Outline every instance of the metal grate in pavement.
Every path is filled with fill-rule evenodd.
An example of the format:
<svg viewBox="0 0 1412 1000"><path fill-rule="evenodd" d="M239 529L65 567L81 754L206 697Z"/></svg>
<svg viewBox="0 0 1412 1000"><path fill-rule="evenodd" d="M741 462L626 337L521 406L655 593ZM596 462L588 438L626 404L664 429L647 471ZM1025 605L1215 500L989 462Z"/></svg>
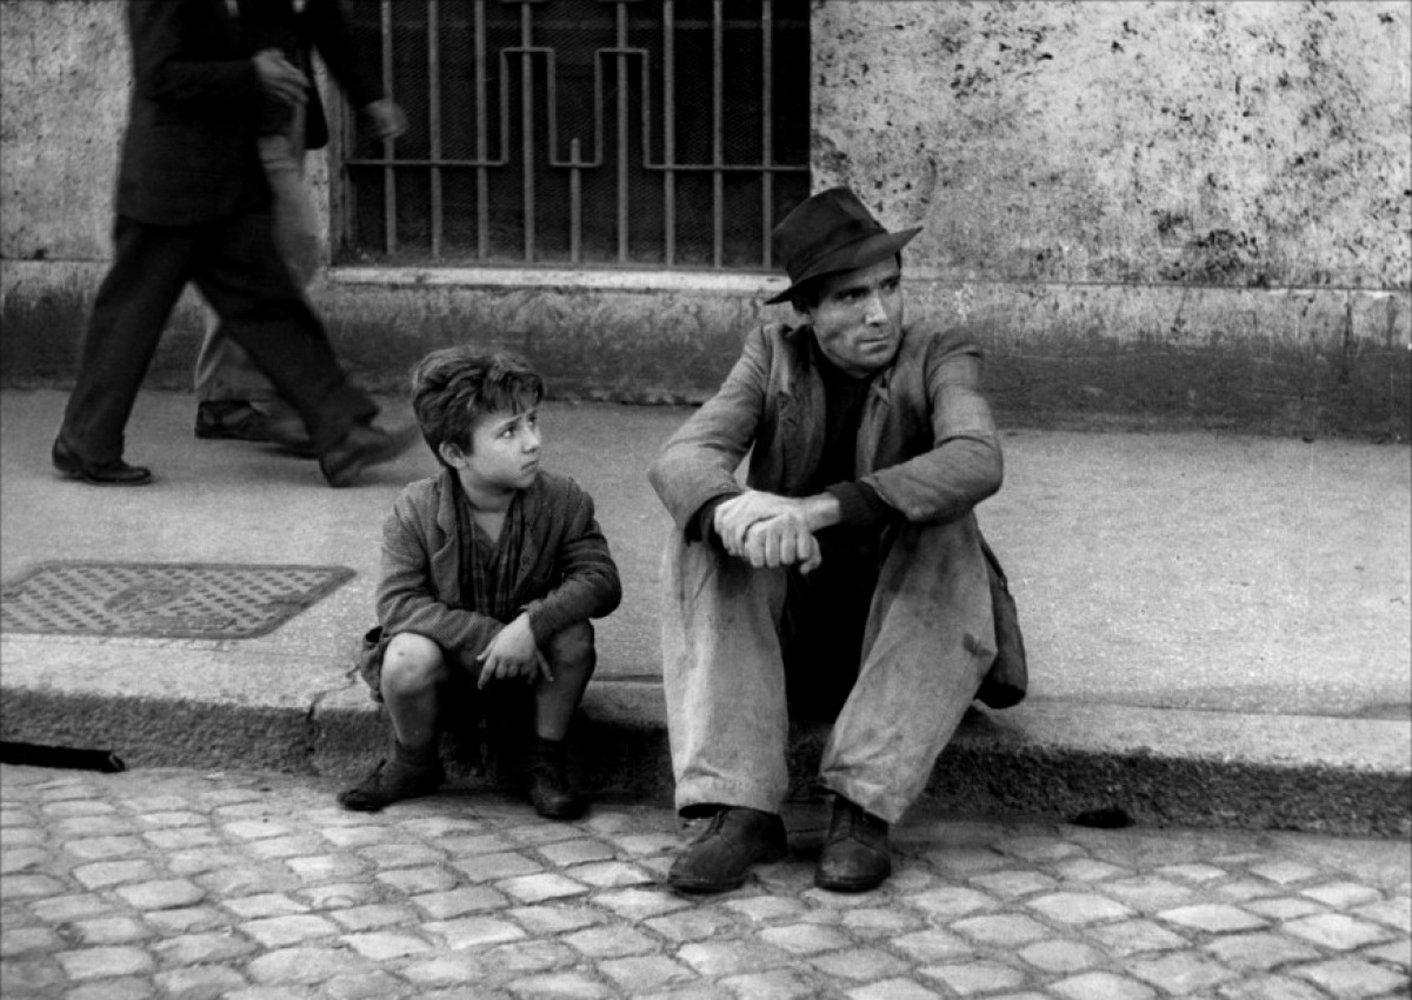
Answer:
<svg viewBox="0 0 1412 1000"><path fill-rule="evenodd" d="M0 598L0 632L17 633L166 638L245 639L267 634L350 579L355 571L341 566L56 561L44 563L5 583Z"/></svg>

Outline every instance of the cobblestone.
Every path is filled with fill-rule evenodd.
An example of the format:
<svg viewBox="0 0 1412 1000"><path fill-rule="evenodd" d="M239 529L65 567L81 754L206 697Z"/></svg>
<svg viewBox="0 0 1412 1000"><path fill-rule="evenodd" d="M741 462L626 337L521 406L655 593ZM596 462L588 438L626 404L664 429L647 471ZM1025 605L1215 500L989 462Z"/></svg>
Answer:
<svg viewBox="0 0 1412 1000"><path fill-rule="evenodd" d="M717 897L681 898L661 885L673 850L691 834L666 808L645 804L601 804L577 823L541 821L522 803L491 795L449 795L361 816L336 809L330 785L306 778L164 770L93 775L0 767L0 818L8 839L0 874L0 968L6 1000L200 1000L533 1000L540 997L651 1000L925 1000L982 997L986 1000L1323 1000L1407 996L1412 955L1412 863L1405 843L1200 831L1094 830L1028 821L918 814L894 830L896 875L877 891L848 896L812 886L812 859L826 811L822 804L791 805L798 855L758 869L741 889Z"/></svg>

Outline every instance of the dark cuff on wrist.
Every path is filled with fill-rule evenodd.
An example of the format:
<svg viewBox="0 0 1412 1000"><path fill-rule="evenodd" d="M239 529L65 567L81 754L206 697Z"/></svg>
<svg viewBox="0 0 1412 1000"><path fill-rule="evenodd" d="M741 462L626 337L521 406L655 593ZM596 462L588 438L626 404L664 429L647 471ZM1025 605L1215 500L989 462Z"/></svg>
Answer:
<svg viewBox="0 0 1412 1000"><path fill-rule="evenodd" d="M836 498L840 505L840 523L858 527L865 527L881 523L890 517L893 510L871 487L859 482L842 482L828 487L825 491Z"/></svg>

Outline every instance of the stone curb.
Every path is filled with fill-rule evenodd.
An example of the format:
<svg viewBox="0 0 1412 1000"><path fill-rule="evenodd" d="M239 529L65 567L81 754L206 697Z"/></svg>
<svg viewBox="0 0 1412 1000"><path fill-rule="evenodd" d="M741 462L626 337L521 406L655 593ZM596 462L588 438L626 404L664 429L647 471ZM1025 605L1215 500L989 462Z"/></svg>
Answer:
<svg viewBox="0 0 1412 1000"><path fill-rule="evenodd" d="M1002 713L973 709L937 764L925 794L935 803L963 813L1027 814L1080 822L1304 831L1353 836L1412 837L1412 760L1407 759L1408 723L1395 721L1255 715L1057 702L1028 702ZM379 714L361 687L350 683L307 706L69 692L47 687L0 684L0 740L112 750L130 767L259 768L327 776L333 785L359 774L378 758L387 737ZM583 782L598 793L659 802L670 808L672 783L660 685L649 681L604 681L591 685L576 733ZM792 737L790 767L797 797L812 794L811 777L827 733L824 727L798 727ZM461 782L489 780L453 763L452 776Z"/></svg>

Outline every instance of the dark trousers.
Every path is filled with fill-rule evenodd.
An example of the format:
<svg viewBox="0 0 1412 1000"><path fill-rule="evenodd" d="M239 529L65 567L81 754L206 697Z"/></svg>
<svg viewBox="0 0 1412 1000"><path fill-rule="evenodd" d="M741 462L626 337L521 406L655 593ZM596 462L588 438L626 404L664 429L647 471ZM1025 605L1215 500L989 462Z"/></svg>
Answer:
<svg viewBox="0 0 1412 1000"><path fill-rule="evenodd" d="M292 279L275 246L267 209L193 226L157 226L118 216L114 229L115 259L97 294L81 350L77 382L66 409L59 439L85 462L100 464L115 461L123 456L125 425L167 320L186 284L193 281L219 316L226 333L248 353L258 367L297 408L317 450L324 453L340 441L355 422L370 420L378 411L368 394L350 384L337 361L321 322Z"/></svg>

